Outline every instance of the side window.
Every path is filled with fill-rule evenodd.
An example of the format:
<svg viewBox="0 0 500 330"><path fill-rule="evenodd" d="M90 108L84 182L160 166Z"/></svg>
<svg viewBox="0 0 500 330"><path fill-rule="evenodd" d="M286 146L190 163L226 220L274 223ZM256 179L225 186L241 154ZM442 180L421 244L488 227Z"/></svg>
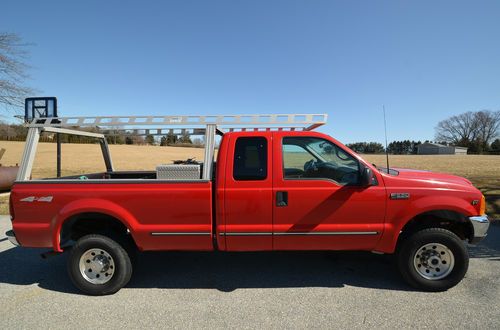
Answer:
<svg viewBox="0 0 500 330"><path fill-rule="evenodd" d="M239 137L236 142L234 155L233 176L234 180L265 180L267 177L267 139L263 137Z"/></svg>
<svg viewBox="0 0 500 330"><path fill-rule="evenodd" d="M301 146L294 144L288 144L287 145L285 141L289 138L285 138L283 145L284 178L299 178L303 177L304 173L304 164L305 164L312 159L315 159L314 156Z"/></svg>
<svg viewBox="0 0 500 330"><path fill-rule="evenodd" d="M333 180L342 185L355 185L359 183L360 176L359 163L355 158L338 147L329 141L323 139L312 137L285 137L282 143L283 149L283 170L285 179L326 179Z"/></svg>

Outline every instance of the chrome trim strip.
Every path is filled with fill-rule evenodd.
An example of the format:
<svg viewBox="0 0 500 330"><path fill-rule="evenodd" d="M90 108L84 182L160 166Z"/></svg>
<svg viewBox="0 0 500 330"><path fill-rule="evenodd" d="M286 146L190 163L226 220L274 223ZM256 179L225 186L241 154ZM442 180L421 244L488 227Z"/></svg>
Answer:
<svg viewBox="0 0 500 330"><path fill-rule="evenodd" d="M225 236L267 236L271 235L280 236L305 236L310 235L308 236L335 235L376 235L379 233L375 231L371 231L369 232L278 232L274 233L270 232L228 232L226 233L222 232L218 235Z"/></svg>
<svg viewBox="0 0 500 330"><path fill-rule="evenodd" d="M209 236L212 234L209 232L151 232L151 235L154 236Z"/></svg>
<svg viewBox="0 0 500 330"><path fill-rule="evenodd" d="M375 231L316 231L314 232L290 232L278 233L274 233L274 235L281 235L285 236L290 235L376 235L379 233Z"/></svg>
<svg viewBox="0 0 500 330"><path fill-rule="evenodd" d="M271 232L226 232L228 233L221 232L220 235L223 236L268 236L274 234Z"/></svg>
<svg viewBox="0 0 500 330"><path fill-rule="evenodd" d="M274 233L274 235L285 236L292 235L376 235L379 233L375 231L365 232L352 232L354 231L348 232L340 232L335 231L337 232L284 232Z"/></svg>

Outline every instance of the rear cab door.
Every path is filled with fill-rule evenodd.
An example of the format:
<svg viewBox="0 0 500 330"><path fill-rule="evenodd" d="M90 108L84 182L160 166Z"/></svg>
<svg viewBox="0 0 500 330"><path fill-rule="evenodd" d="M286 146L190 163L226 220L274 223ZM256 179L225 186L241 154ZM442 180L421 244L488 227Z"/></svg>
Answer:
<svg viewBox="0 0 500 330"><path fill-rule="evenodd" d="M218 166L226 166L217 168L218 185L217 190L218 209L217 214L217 227L218 245L221 250L236 251L247 251L272 250L272 215L273 211L272 164L272 132L239 132L225 134L220 149L222 153L218 158Z"/></svg>

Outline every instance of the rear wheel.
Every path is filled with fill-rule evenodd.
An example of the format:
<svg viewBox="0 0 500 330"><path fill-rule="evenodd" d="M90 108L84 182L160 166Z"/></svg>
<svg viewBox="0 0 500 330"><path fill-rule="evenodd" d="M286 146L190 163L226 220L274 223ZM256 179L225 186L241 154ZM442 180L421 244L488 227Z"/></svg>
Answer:
<svg viewBox="0 0 500 330"><path fill-rule="evenodd" d="M78 240L71 250L68 260L68 272L72 281L76 287L85 293L91 295L102 295L113 294L127 284L130 279L132 272L132 265L129 256L123 247L115 241L108 237L100 235L86 235Z"/></svg>
<svg viewBox="0 0 500 330"><path fill-rule="evenodd" d="M451 231L441 228L429 228L417 232L402 241L398 253L398 267L404 279L412 286L419 289L427 291L444 291L454 286L460 282L467 272L469 261L468 253L464 243Z"/></svg>

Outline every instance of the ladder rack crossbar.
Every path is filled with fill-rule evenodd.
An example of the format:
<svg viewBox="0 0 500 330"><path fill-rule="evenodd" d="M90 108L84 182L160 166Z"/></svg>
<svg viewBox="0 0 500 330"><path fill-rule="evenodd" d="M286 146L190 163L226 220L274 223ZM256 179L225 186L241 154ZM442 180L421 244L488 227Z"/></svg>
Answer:
<svg viewBox="0 0 500 330"><path fill-rule="evenodd" d="M317 127L326 123L327 119L327 114L255 114L251 115L218 115L196 116L191 115L171 116L104 116L35 118L31 123L27 123L26 126L31 127L99 127L103 128L118 127L122 128L134 126L189 126L214 124L220 126L244 127L273 126L295 126L308 128L309 127Z"/></svg>
<svg viewBox="0 0 500 330"><path fill-rule="evenodd" d="M205 128L137 128L123 129L105 128L100 130L101 133L108 136L119 136L128 135L145 136L149 135L158 136L164 136L169 134L180 135L186 135L193 136L205 134ZM228 132L248 132L252 131L256 132L271 131L304 131L307 129L303 127L283 127L256 127L252 128L240 127L222 128L221 131L225 133Z"/></svg>

